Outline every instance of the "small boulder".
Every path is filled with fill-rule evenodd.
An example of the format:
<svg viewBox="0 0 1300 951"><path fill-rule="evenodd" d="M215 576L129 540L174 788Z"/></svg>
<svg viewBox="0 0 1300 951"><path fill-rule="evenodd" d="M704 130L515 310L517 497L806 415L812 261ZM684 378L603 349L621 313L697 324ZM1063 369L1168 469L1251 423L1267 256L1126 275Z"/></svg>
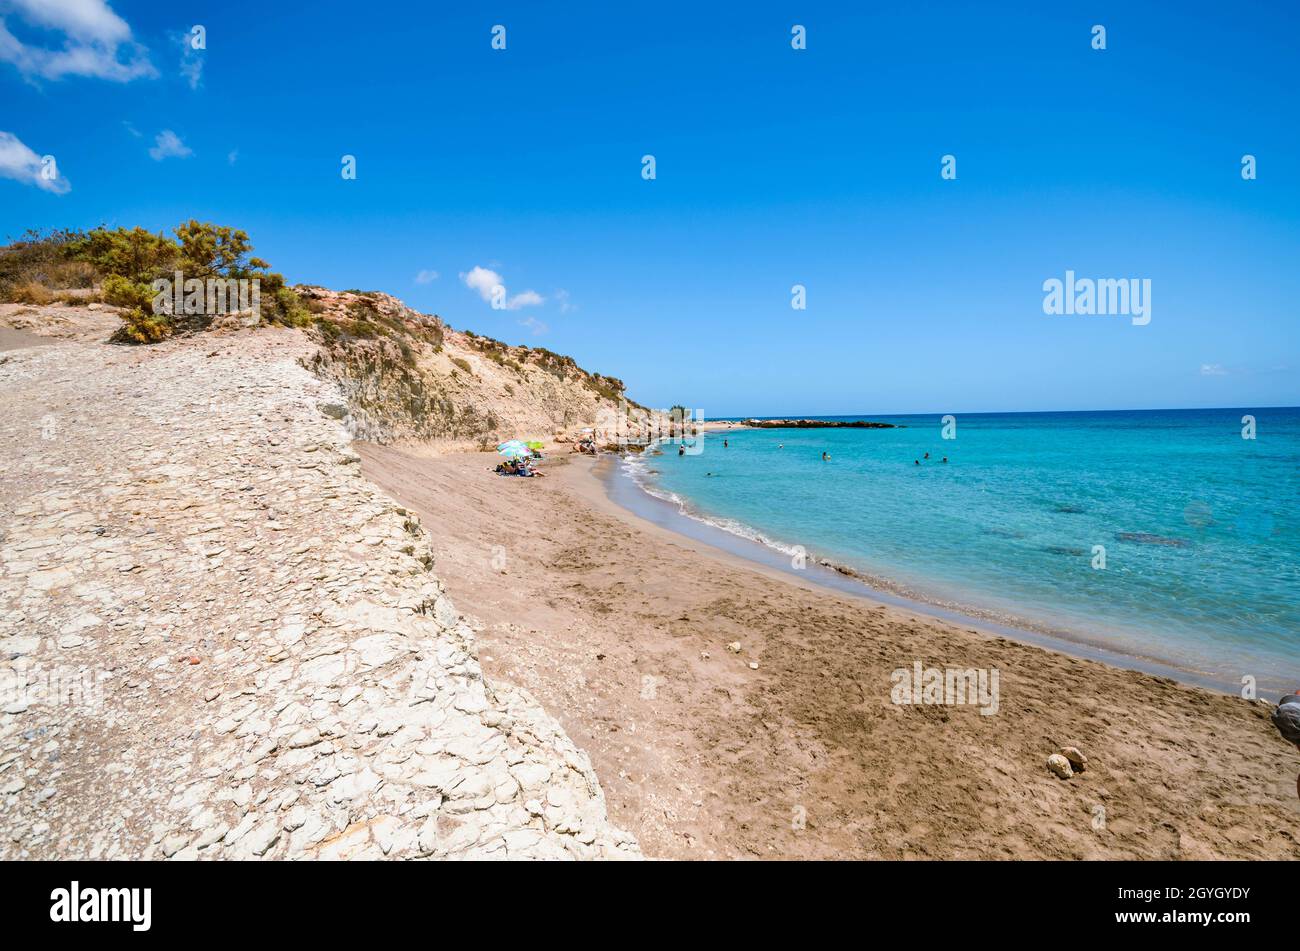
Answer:
<svg viewBox="0 0 1300 951"><path fill-rule="evenodd" d="M742 649L741 643L737 640L727 644L727 650L734 654L739 654Z"/></svg>
<svg viewBox="0 0 1300 951"><path fill-rule="evenodd" d="M1047 765L1050 771L1060 779L1067 780L1073 776L1073 771L1069 761L1066 757L1058 753L1054 753L1047 758Z"/></svg>
<svg viewBox="0 0 1300 951"><path fill-rule="evenodd" d="M1060 749L1060 753L1070 764L1074 772L1083 772L1087 764L1087 758L1077 747L1067 746Z"/></svg>

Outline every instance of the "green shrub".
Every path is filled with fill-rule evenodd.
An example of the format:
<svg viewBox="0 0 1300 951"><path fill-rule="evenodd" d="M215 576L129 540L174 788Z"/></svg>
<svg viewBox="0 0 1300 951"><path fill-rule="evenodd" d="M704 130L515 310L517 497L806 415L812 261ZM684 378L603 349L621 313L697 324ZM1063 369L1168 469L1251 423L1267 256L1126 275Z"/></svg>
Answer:
<svg viewBox="0 0 1300 951"><path fill-rule="evenodd" d="M151 310L155 294L149 286L134 282L120 275L110 274L104 281L102 288L102 295L105 302L122 308L146 311Z"/></svg>
<svg viewBox="0 0 1300 951"><path fill-rule="evenodd" d="M152 313L154 293L149 286L134 282L120 275L110 274L104 281L102 294L105 301L123 309L121 316L123 324L110 339L117 343L145 344L157 342L171 335L176 328L169 315Z"/></svg>
<svg viewBox="0 0 1300 951"><path fill-rule="evenodd" d="M171 335L174 329L173 324L165 315L155 315L147 311L133 310L122 313L123 324L110 338L114 343L143 344L155 343Z"/></svg>
<svg viewBox="0 0 1300 951"><path fill-rule="evenodd" d="M180 246L161 233L156 235L141 227L130 229L120 228L111 230L101 226L69 242L69 252L75 259L88 263L103 277L114 275L125 278L133 282L147 284L155 278L169 273L179 266Z"/></svg>

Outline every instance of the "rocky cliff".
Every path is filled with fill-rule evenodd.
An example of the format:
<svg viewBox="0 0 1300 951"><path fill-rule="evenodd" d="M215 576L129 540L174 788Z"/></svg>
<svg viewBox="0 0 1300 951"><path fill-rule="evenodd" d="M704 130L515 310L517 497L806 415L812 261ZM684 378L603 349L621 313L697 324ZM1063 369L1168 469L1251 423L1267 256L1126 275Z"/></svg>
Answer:
<svg viewBox="0 0 1300 951"><path fill-rule="evenodd" d="M599 425L612 414L623 413L637 425L651 413L625 397L622 380L581 369L572 358L541 348L509 345L471 332L454 330L438 317L419 313L388 294L299 286L294 289L314 316L314 326L307 332L322 345L309 361L313 372L340 385L350 410L347 425L357 437L376 442L436 441L446 447L487 447L509 438L551 439Z"/></svg>
<svg viewBox="0 0 1300 951"><path fill-rule="evenodd" d="M364 352L387 364L398 337L356 335L365 345L321 348L312 338L331 334L276 327L220 329L135 348L105 343L119 321L101 308L0 306L0 324L55 336L0 335L0 439L5 459L0 489L0 858L195 858L636 857L637 843L607 820L603 794L587 757L527 692L483 678L471 631L442 590L424 526L361 476L341 416L370 435L479 435L498 408L489 382L513 373L532 401L498 427L549 422L592 407L581 375L547 384L540 360L521 372L482 356L455 377L443 361L472 348L442 326L414 323L430 335L404 367L430 386L440 384L450 412L427 424L382 381L358 389ZM325 308L349 307L357 296L321 294Z"/></svg>

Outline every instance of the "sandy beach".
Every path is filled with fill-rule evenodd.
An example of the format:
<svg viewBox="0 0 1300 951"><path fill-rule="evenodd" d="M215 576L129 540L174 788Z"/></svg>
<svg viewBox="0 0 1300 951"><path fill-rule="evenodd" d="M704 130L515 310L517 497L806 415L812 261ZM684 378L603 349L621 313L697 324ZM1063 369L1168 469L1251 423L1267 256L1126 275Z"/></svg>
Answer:
<svg viewBox="0 0 1300 951"><path fill-rule="evenodd" d="M647 856L666 858L1035 858L1050 859L1295 858L1300 852L1300 809L1294 794L1298 759L1269 722L1267 705L1062 654L823 588L653 526L608 500L597 470L611 461L559 454L545 462L543 479L498 478L493 454L431 455L412 449L359 445L365 474L430 526L437 574L476 623L485 674L530 690L590 755L615 821L637 837ZM983 716L977 707L891 703L891 671L925 666L996 669L1001 677L997 713ZM1047 771L1046 757L1069 744L1088 756L1087 770L1064 782Z"/></svg>

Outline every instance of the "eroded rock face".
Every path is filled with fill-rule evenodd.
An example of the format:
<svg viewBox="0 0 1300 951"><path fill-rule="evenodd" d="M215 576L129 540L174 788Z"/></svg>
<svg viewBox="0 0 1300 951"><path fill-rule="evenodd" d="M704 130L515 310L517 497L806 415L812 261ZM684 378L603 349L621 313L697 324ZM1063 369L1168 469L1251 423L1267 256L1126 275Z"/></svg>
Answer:
<svg viewBox="0 0 1300 951"><path fill-rule="evenodd" d="M572 359L541 348L516 346L451 328L437 316L421 314L394 297L380 292L338 291L301 284L295 288L314 315L322 347L313 353L311 367L316 374L337 384L346 404L345 426L358 438L373 442L436 440L450 448L486 448L512 437L552 439L556 435L598 425L602 416L624 414L630 422L644 422L652 414L634 403L623 404L623 381L581 369Z"/></svg>
<svg viewBox="0 0 1300 951"><path fill-rule="evenodd" d="M193 858L636 857L636 842L608 822L602 793L587 758L526 692L483 680L471 634L432 572L426 535L415 519L362 478L338 414L321 411L345 403L337 389L303 369L314 349L298 331L263 329L127 349L80 341L7 353L0 370L0 438L5 460L0 493L0 858Z"/></svg>

